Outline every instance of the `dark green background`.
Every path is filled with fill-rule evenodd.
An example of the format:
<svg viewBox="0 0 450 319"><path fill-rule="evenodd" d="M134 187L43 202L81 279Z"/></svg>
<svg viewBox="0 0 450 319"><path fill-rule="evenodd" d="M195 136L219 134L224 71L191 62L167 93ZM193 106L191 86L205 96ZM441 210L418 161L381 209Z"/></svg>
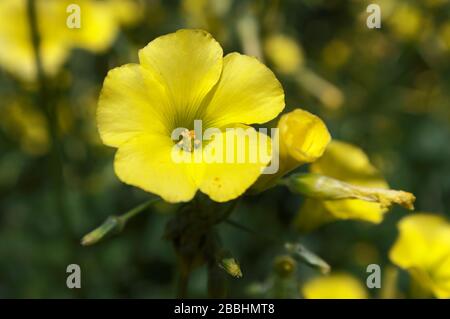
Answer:
<svg viewBox="0 0 450 319"><path fill-rule="evenodd" d="M329 109L296 83L292 77L277 74L285 89L287 109L300 107L319 115L326 123L333 137L356 144L365 150L393 187L413 192L417 197L416 210L446 214L450 211L450 51L432 45L439 37L440 27L449 20L450 5L428 6L426 1L395 1L409 4L417 9L425 21L417 35L409 39L396 36L382 11L382 29L370 31L365 24L367 1L291 1L234 1L222 17L209 13L209 25L190 23L179 1L147 1L145 17L138 25L121 31L112 47L100 56L81 50L74 50L58 75L50 81L51 94L49 103L57 103L70 125L59 133L60 149L37 156L26 154L19 146L19 137L6 125L0 125L0 298L17 298L80 297L84 298L133 297L151 298L175 296L177 275L176 258L170 243L162 239L165 225L178 207L163 203L131 220L122 234L92 247L81 247L80 238L110 215L123 213L149 198L149 194L119 182L112 169L114 150L99 143L95 127L96 100L107 70L137 60L137 51L157 36L185 27L204 27L220 40L225 52L243 51L236 23L247 13L258 23L261 39L276 31L295 37L303 47L307 67L342 90L346 100L339 109ZM380 226L353 221L336 222L307 235L297 234L290 225L302 200L284 189L275 189L258 196L245 199L233 214L233 218L253 229L281 238L298 239L331 264L334 270L348 271L365 281L365 266L370 263L389 265L387 253L396 236L396 222L407 212L400 208L392 209ZM242 279L229 279L231 297L252 297L250 286L273 279L273 259L283 252L281 247L222 224L220 230L224 244L239 259L244 275ZM12 101L27 102L40 112L34 101L33 89L0 70L0 122L4 122L2 108ZM341 66L334 69L323 62L323 49L337 38L350 48L349 59ZM190 286L190 297L206 297L206 270L201 268L193 274ZM80 264L82 271L82 288L71 290L66 287L66 266L72 263ZM295 286L318 272L302 265L294 282L295 293L286 296L300 296ZM399 282L401 291L407 291L407 276L402 273ZM373 52L381 42L384 46L379 55ZM58 156L62 170L58 169Z"/></svg>

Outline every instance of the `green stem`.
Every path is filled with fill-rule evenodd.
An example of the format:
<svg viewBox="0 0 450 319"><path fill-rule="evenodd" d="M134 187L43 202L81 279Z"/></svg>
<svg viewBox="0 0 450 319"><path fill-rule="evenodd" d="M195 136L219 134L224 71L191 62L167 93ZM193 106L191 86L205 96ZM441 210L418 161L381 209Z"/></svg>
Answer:
<svg viewBox="0 0 450 319"><path fill-rule="evenodd" d="M121 232L129 220L140 213L144 211L154 203L160 200L157 198L153 198L139 205L120 216L110 216L98 227L84 236L81 241L81 244L84 246L92 245L98 242L108 234Z"/></svg>
<svg viewBox="0 0 450 319"><path fill-rule="evenodd" d="M56 211L59 212L62 226L65 234L71 233L70 225L70 221L66 213L64 202L64 193L63 170L61 151L61 146L58 137L58 130L55 111L54 104L51 100L42 62L41 49L41 41L38 26L38 19L36 11L36 0L28 0L27 5L27 10L30 28L30 32L35 62L37 80L38 82L37 103L45 115L47 121L51 143L51 159L49 162L49 170L53 173L53 177Z"/></svg>
<svg viewBox="0 0 450 319"><path fill-rule="evenodd" d="M137 215L146 209L154 203L160 200L156 198L153 198L145 202L140 205L139 205L122 215L118 217L117 217L120 223L121 223L124 227L128 220Z"/></svg>
<svg viewBox="0 0 450 319"><path fill-rule="evenodd" d="M183 299L187 298L188 286L189 282L190 272L188 271L180 271L180 275L178 285L178 299Z"/></svg>

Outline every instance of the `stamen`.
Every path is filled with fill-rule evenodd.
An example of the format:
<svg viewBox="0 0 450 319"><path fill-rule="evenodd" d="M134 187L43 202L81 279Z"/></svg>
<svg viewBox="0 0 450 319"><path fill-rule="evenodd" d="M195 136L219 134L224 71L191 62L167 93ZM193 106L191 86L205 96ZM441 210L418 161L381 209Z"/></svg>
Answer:
<svg viewBox="0 0 450 319"><path fill-rule="evenodd" d="M181 133L182 138L177 144L179 147L186 151L191 152L193 148L197 148L201 143L200 139L196 139L195 131L186 129Z"/></svg>

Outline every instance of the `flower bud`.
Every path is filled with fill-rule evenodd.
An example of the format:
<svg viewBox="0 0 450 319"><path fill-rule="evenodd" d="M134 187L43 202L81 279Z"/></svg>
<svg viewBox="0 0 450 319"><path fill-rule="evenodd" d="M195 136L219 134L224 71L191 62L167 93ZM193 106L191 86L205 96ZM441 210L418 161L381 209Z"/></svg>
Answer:
<svg viewBox="0 0 450 319"><path fill-rule="evenodd" d="M227 258L224 258L220 260L219 265L222 269L224 269L227 273L236 278L238 278L242 277L242 272L239 264L235 258L231 257Z"/></svg>
<svg viewBox="0 0 450 319"><path fill-rule="evenodd" d="M279 156L279 169L276 174L266 175L262 175L254 186L253 190L261 191L274 185L279 178L301 165L313 162L321 157L331 139L331 137L326 126L319 117L301 109L294 109L296 110L283 115L278 122L278 130L272 142L273 143L279 142L279 153L273 156Z"/></svg>
<svg viewBox="0 0 450 319"><path fill-rule="evenodd" d="M87 246L92 245L103 239L106 235L121 231L123 227L123 224L119 218L115 216L111 216L106 219L104 223L86 235L82 238L81 243L83 246Z"/></svg>
<svg viewBox="0 0 450 319"><path fill-rule="evenodd" d="M282 116L278 124L280 149L280 162L284 167L285 170L291 170L302 164L313 162L321 157L331 139L329 132L326 126L320 118L306 111L299 109L295 110Z"/></svg>
<svg viewBox="0 0 450 319"><path fill-rule="evenodd" d="M415 196L407 192L388 189L359 186L351 184L332 178L318 174L294 174L282 182L293 192L305 195L306 196L324 200L357 199L369 202L374 202L379 203L382 207L387 208L395 204L402 206L410 210L414 209L413 204L415 200Z"/></svg>
<svg viewBox="0 0 450 319"><path fill-rule="evenodd" d="M287 255L282 255L284 256L279 256L275 259L274 264L274 269L277 274L281 277L285 278L290 276L295 272L297 264L296 262L291 256Z"/></svg>
<svg viewBox="0 0 450 319"><path fill-rule="evenodd" d="M367 155L359 148L353 145L339 141L333 140L328 146L324 155L310 166L310 171L315 175L299 177L296 181L294 176L291 181L283 181L282 184L290 184L291 189L297 189L297 191L310 197L303 204L296 219L296 226L303 231L309 231L323 224L338 219L364 220L373 223L380 223L391 204L397 204L413 210L414 195L403 191L390 190L388 184L378 171L371 163Z"/></svg>

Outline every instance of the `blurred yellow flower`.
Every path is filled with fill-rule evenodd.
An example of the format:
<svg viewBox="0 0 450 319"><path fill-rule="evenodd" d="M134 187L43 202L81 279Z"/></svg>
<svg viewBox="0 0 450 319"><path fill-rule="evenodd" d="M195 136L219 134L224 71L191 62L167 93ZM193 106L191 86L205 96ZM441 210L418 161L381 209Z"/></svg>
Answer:
<svg viewBox="0 0 450 319"><path fill-rule="evenodd" d="M8 101L2 109L2 121L0 121L0 127L4 129L6 134L12 139L18 142L22 151L33 156L39 156L47 153L50 147L50 142L49 129L47 119L43 112L38 108L26 100L17 100L15 101ZM57 104L54 110L55 114L55 119L57 122L59 130L59 134L64 135L72 128L73 122L73 116L66 104Z"/></svg>
<svg viewBox="0 0 450 319"><path fill-rule="evenodd" d="M334 178L351 184L376 188L387 189L388 185L376 169L370 162L366 154L360 149L355 146L341 141L333 140L328 146L323 156L317 161L310 166L310 172L319 174ZM337 219L355 219L362 220L374 223L380 223L387 208L382 203L370 202L358 199L326 200L322 201L314 199L307 199L301 208L296 221L298 227L302 230L310 230L324 223Z"/></svg>
<svg viewBox="0 0 450 319"><path fill-rule="evenodd" d="M342 91L334 85L317 74L306 65L305 61L306 59L301 44L293 38L281 33L275 33L268 36L264 41L264 52L268 59L273 65L276 71L286 75L293 76L298 84L304 89L319 99L324 106L331 109L339 108L343 103L345 98ZM344 63L349 54L349 50L341 42L333 53L333 61L339 63Z"/></svg>
<svg viewBox="0 0 450 319"><path fill-rule="evenodd" d="M439 34L439 39L444 50L448 52L450 52L450 22L446 22L440 27Z"/></svg>
<svg viewBox="0 0 450 319"><path fill-rule="evenodd" d="M332 68L338 68L345 64L349 59L351 53L351 49L347 43L342 40L338 39L334 39L326 45L322 52L322 59L326 65Z"/></svg>
<svg viewBox="0 0 450 319"><path fill-rule="evenodd" d="M394 34L396 36L401 39L408 40L415 39L422 30L424 23L424 18L422 14L419 9L415 6L411 5L407 3L401 3L394 7L394 9L387 22Z"/></svg>
<svg viewBox="0 0 450 319"><path fill-rule="evenodd" d="M189 28L196 28L205 29L215 36L215 38L221 41L227 41L230 31L230 30L227 26L225 17L231 8L232 2L231 0L182 0L180 4L182 11L182 15Z"/></svg>
<svg viewBox="0 0 450 319"><path fill-rule="evenodd" d="M425 290L431 292L438 298L450 298L450 223L440 216L428 214L415 214L404 218L398 223L399 235L389 254L391 261L398 266L408 271L415 281Z"/></svg>
<svg viewBox="0 0 450 319"><path fill-rule="evenodd" d="M327 276L315 278L307 282L301 289L303 296L308 299L368 299L368 293L359 280L348 274L340 273Z"/></svg>
<svg viewBox="0 0 450 319"><path fill-rule="evenodd" d="M1 126L11 137L19 142L21 148L25 153L38 156L47 152L49 148L48 126L45 116L31 105L25 102L10 102L2 110L2 121L0 121Z"/></svg>
<svg viewBox="0 0 450 319"><path fill-rule="evenodd" d="M267 37L264 42L264 46L265 52L268 57L275 67L279 72L289 74L293 74L297 72L304 62L303 52L301 47L294 39L282 34L275 34Z"/></svg>
<svg viewBox="0 0 450 319"><path fill-rule="evenodd" d="M238 125L246 129L253 137L261 135L247 124L264 123L276 117L284 109L284 91L272 72L256 59L236 53L227 54L224 58L222 49L209 33L201 30L180 30L155 39L139 52L140 64L128 64L111 70L105 80L100 97L97 115L99 133L104 144L118 148L114 164L116 174L122 181L159 195L168 202L190 201L198 190L209 195L213 200L221 202L233 199L241 195L259 177L261 170L270 162L270 157L256 161L213 163L190 161L189 159L205 153L209 147L223 148L222 138L209 142L204 149L196 148L180 149L178 155L187 160L180 163L174 162L172 154L176 141L171 140L171 133L178 128L186 128L190 141L197 138L193 129L195 119L203 122L203 129L216 128L223 130ZM243 145L246 150L256 146L251 141ZM237 136L241 142L246 136Z"/></svg>
<svg viewBox="0 0 450 319"><path fill-rule="evenodd" d="M276 138L279 142L279 169L276 174L262 175L258 181L254 186L255 190L261 191L273 185L279 178L298 167L304 164L313 162L321 157L331 139L330 134L326 126L320 118L310 112L300 109L296 109L281 116L277 126L278 130Z"/></svg>
<svg viewBox="0 0 450 319"><path fill-rule="evenodd" d="M38 28L41 41L41 49L42 62L45 73L49 75L54 75L65 61L72 48L82 48L94 52L100 52L106 50L112 43L118 31L119 23L130 23L140 16L138 7L129 0L120 1L116 0L99 1L89 0L79 0L75 2L70 0L36 0L36 9ZM33 81L36 77L36 69L31 37L30 26L27 9L27 0L17 0L13 1L0 1L0 8L0 61L0 65L8 71L25 80ZM68 28L67 20L71 13L66 11L70 4L77 4L80 8L80 28Z"/></svg>

